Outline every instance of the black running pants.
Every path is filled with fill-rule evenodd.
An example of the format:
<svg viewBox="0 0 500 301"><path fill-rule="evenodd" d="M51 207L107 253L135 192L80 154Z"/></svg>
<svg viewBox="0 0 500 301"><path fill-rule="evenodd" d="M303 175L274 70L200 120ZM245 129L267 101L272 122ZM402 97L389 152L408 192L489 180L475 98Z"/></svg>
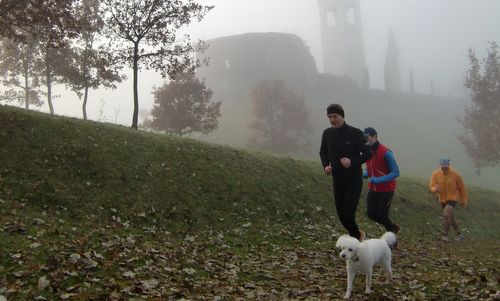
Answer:
<svg viewBox="0 0 500 301"><path fill-rule="evenodd" d="M341 223L351 236L359 239L361 235L357 224L355 220L355 216L358 205L363 183L362 177L360 172L359 176L350 177L346 179L339 180L334 178L333 183L334 197L337 213Z"/></svg>
<svg viewBox="0 0 500 301"><path fill-rule="evenodd" d="M369 189L367 196L367 214L370 219L374 221L383 225L387 231L395 231L395 226L389 217L389 210L391 205L391 201L394 194L394 191L386 192L376 192Z"/></svg>

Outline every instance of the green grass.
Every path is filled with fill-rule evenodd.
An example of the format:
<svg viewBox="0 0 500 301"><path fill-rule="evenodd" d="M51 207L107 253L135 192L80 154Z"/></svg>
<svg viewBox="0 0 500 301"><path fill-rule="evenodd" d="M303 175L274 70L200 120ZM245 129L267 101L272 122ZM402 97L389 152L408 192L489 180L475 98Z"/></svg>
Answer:
<svg viewBox="0 0 500 301"><path fill-rule="evenodd" d="M53 116L0 105L0 294L11 300L31 300L39 296L52 300L150 300L203 299L235 300L258 299L334 300L341 297L345 288L345 270L334 249L336 236L344 232L336 218L331 191L331 179L322 174L319 160L311 162L169 136L132 130L124 127ZM403 176L398 180L398 188L391 209L391 216L404 228L399 236L401 248L394 253L395 282L391 286L375 278L373 300L401 300L405 298L427 300L459 300L470 298L486 298L498 290L499 263L496 254L500 246L500 193L470 186L470 207L457 209L457 217L466 232L466 242L443 244L438 241L441 208L434 196L427 191L427 180ZM365 217L364 191L358 213L359 224L373 238L385 231ZM363 297L362 277L358 275L354 294ZM40 279L47 279L48 285L39 284Z"/></svg>

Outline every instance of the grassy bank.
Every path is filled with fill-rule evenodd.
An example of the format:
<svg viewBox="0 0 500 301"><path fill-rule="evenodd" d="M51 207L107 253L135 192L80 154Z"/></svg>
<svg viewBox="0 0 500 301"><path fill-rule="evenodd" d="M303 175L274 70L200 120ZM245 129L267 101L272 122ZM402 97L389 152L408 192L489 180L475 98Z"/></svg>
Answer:
<svg viewBox="0 0 500 301"><path fill-rule="evenodd" d="M187 139L143 132L113 125L53 116L2 106L0 110L0 269L0 294L11 300L47 299L90 300L176 300L181 298L202 300L289 299L330 300L342 297L345 286L345 270L334 249L335 238L343 231L335 215L331 191L331 178L322 175L320 163L286 158ZM479 297L486 298L498 291L498 260L495 253L500 246L500 193L470 187L470 207L458 210L458 218L465 230L466 242L443 244L437 240L440 223L440 208L435 198L427 192L426 179L402 177L392 205L392 217L404 227L400 235L401 249L395 252L394 261L396 276L394 284L385 284L376 277L374 299L400 300L404 297L443 300ZM372 237L382 234L383 230L365 218L363 200L358 213L359 224ZM362 276L356 282L355 296L363 297Z"/></svg>

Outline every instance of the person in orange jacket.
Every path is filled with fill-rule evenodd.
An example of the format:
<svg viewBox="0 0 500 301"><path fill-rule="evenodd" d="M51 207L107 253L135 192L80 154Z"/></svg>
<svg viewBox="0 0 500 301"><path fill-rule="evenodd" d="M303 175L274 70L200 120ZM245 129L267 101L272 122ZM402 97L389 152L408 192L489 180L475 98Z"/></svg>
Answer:
<svg viewBox="0 0 500 301"><path fill-rule="evenodd" d="M448 236L450 225L457 232L456 240L463 240L463 235L460 231L459 227L454 215L454 209L458 202L462 207L467 207L468 197L464 182L460 174L450 166L450 160L447 158L443 158L439 160L440 168L433 172L430 179L429 186L430 191L437 194L440 203L443 208L442 240L448 241Z"/></svg>

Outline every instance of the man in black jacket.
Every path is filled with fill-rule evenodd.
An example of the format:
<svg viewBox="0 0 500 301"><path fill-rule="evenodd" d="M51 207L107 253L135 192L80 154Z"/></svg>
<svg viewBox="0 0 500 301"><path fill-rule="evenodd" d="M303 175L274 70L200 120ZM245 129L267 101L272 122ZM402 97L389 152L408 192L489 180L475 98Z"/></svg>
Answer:
<svg viewBox="0 0 500 301"><path fill-rule="evenodd" d="M363 184L362 171L361 165L371 157L371 152L366 142L362 131L345 123L344 116L344 109L338 104L333 104L327 107L327 115L332 127L325 129L322 136L320 151L320 156L324 169L325 175L332 175L334 196L337 213L342 224L348 231L350 236L357 238L361 241L366 237L364 231L360 231L355 220L355 216Z"/></svg>

